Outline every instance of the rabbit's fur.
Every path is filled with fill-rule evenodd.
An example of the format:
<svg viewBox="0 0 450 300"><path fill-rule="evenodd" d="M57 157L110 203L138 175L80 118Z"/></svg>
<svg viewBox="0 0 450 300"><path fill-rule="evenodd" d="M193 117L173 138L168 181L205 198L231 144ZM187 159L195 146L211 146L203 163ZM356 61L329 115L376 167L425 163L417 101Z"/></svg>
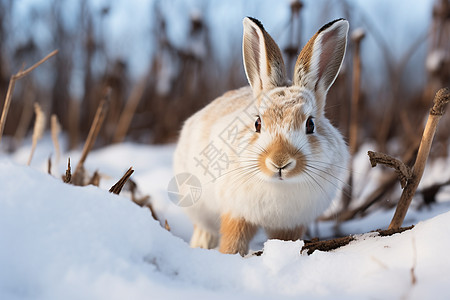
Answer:
<svg viewBox="0 0 450 300"><path fill-rule="evenodd" d="M327 208L347 175L348 150L343 138L339 132L324 115L326 95L337 76L345 54L348 29L348 22L342 19L336 20L325 25L313 36L300 53L296 63L292 84L287 77L281 51L259 21L252 18L244 18L243 54L244 66L250 86L225 93L188 119L183 127L174 158L175 173L189 173L195 175L202 183L202 193L197 202L185 209L194 224L194 231L191 241L192 247L215 248L220 241L220 251L226 253L239 253L243 256L248 250L248 244L258 227L263 227L270 238L289 239L294 240L301 237L305 225L314 220Z"/></svg>

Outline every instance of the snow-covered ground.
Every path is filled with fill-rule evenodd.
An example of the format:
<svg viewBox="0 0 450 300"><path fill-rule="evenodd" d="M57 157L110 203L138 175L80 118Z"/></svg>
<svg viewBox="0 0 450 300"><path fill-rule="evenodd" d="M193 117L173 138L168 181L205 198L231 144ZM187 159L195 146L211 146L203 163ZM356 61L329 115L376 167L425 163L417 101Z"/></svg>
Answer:
<svg viewBox="0 0 450 300"><path fill-rule="evenodd" d="M192 249L187 245L193 227L179 208L167 197L167 185L173 175L171 165L174 146L147 146L132 144L117 145L94 151L87 158L86 167L89 172L100 171L102 178L100 189L92 186L80 187L64 184L59 177L64 173L67 157L71 156L73 168L80 157L80 152L63 153L61 161L53 166L53 176L46 174L48 156L53 150L48 135L38 145L31 167L25 166L30 148L27 143L12 155L0 152L0 299L257 299L301 298L306 299L445 299L450 298L450 262L448 255L450 244L450 197L448 190L440 194L438 203L431 208L420 211L412 210L408 213L407 222L417 224L412 230L389 237L362 238L333 252L316 252L309 256L300 252L303 242L265 241L264 234L259 233L251 247L255 250L265 248L262 256L241 257L237 255L224 255L214 250ZM130 201L125 191L120 197L107 191L131 165L135 171L131 178L137 183L141 193L150 195L158 217L169 222L171 233L152 218L148 209L140 207ZM341 230L345 233L365 232L387 226L394 211L379 211L362 219L343 223ZM449 177L450 163L446 160L437 162L426 170L424 182L436 182ZM356 161L355 177L364 176L369 161L362 154ZM332 222L317 223L315 231L324 237L331 232ZM376 178L378 170L369 172Z"/></svg>

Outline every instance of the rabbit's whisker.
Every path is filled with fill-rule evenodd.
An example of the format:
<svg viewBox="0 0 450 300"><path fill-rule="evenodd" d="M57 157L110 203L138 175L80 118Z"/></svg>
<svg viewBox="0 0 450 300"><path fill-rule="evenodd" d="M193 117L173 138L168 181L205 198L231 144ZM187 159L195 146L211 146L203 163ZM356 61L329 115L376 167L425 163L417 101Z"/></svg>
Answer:
<svg viewBox="0 0 450 300"><path fill-rule="evenodd" d="M309 165L307 167L311 168L308 171L317 176L321 178L326 181L332 185L337 189L343 193L350 197L350 196L347 191L326 177L317 172L311 169L314 169L318 171L320 171L328 175L342 183L343 183L344 186L349 186L349 185L330 173L328 173L320 169L314 168Z"/></svg>

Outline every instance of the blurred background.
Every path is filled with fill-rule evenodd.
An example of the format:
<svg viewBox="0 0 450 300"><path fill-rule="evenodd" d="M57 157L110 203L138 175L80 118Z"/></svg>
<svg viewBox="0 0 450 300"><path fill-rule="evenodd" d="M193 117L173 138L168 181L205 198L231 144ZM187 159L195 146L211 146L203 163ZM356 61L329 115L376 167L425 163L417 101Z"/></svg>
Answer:
<svg viewBox="0 0 450 300"><path fill-rule="evenodd" d="M417 149L426 116L435 92L450 83L450 0L392 0L342 0L336 1L298 0L264 1L148 0L144 1L72 0L0 0L0 108L4 101L10 77L24 66L28 67L56 48L59 54L17 82L4 133L8 137L7 150L14 151L31 132L34 118L33 103L38 102L47 116L56 115L68 140L68 149L79 147L85 140L106 86L112 87L110 107L95 147L126 141L145 143L174 143L184 120L226 90L237 88L247 84L241 58L242 18L248 15L260 19L282 50L290 74L300 49L322 25L336 18L344 17L350 21L350 37L343 69L329 94L326 114L347 138L354 154L362 143L373 142L380 151L389 151L393 155L403 155L407 149ZM448 155L449 118L445 117L439 128L432 155ZM358 129L351 134L351 126Z"/></svg>

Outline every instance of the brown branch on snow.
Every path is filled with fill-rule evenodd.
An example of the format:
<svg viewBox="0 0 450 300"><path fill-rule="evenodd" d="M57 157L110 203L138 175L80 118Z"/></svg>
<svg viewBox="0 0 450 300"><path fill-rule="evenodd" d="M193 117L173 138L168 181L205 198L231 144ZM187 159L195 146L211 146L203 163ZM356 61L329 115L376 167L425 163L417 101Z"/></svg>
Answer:
<svg viewBox="0 0 450 300"><path fill-rule="evenodd" d="M74 181L73 179L74 184L79 185L83 185L84 181L84 163L87 157L95 142L101 127L105 119L107 111L108 110L111 91L111 87L108 87L105 92L104 96L97 109L95 117L90 129L88 136L84 145L81 157L76 167L75 171L73 175Z"/></svg>
<svg viewBox="0 0 450 300"><path fill-rule="evenodd" d="M402 224L410 204L420 181L428 158L432 143L437 127L439 121L445 111L446 106L450 100L450 88L441 88L436 94L433 107L431 108L421 141L415 163L412 169L412 178L407 183L403 191L395 212L394 216L389 226L390 229L399 228Z"/></svg>
<svg viewBox="0 0 450 300"><path fill-rule="evenodd" d="M110 193L119 194L121 191L123 187L132 174L133 174L134 171L131 166L118 182L111 187L109 191Z"/></svg>
<svg viewBox="0 0 450 300"><path fill-rule="evenodd" d="M344 246L355 240L357 240L366 234L362 234L360 235L352 235L333 239L329 240L317 241L319 240L305 241L304 245L301 250L302 253L306 249L308 255L312 254L315 250L324 251L331 251ZM373 231L376 235L373 236L390 236L394 234L399 233L412 229L415 226L408 226L410 227L405 227L393 229L379 230Z"/></svg>
<svg viewBox="0 0 450 300"><path fill-rule="evenodd" d="M371 166L374 167L378 164L382 164L395 169L401 184L401 186L403 189L406 185L408 180L412 177L412 170L401 161L386 154L378 152L368 151L368 155L371 163Z"/></svg>
<svg viewBox="0 0 450 300"><path fill-rule="evenodd" d="M11 76L8 87L0 121L0 143L2 138L4 127L5 127L6 119L9 109L12 98L12 96L14 89L16 80L18 80L29 74L29 73L35 69L47 60L58 53L58 50L55 50L49 54L38 62L33 65L29 68L25 70L21 70L17 73Z"/></svg>
<svg viewBox="0 0 450 300"><path fill-rule="evenodd" d="M128 182L129 182L129 189L131 193L131 198L133 202L142 207L147 207L150 211L152 216L155 220L159 221L151 203L150 199L151 199L149 195L144 195L146 196L139 197L136 195L138 190L137 185L134 181L130 179Z"/></svg>

